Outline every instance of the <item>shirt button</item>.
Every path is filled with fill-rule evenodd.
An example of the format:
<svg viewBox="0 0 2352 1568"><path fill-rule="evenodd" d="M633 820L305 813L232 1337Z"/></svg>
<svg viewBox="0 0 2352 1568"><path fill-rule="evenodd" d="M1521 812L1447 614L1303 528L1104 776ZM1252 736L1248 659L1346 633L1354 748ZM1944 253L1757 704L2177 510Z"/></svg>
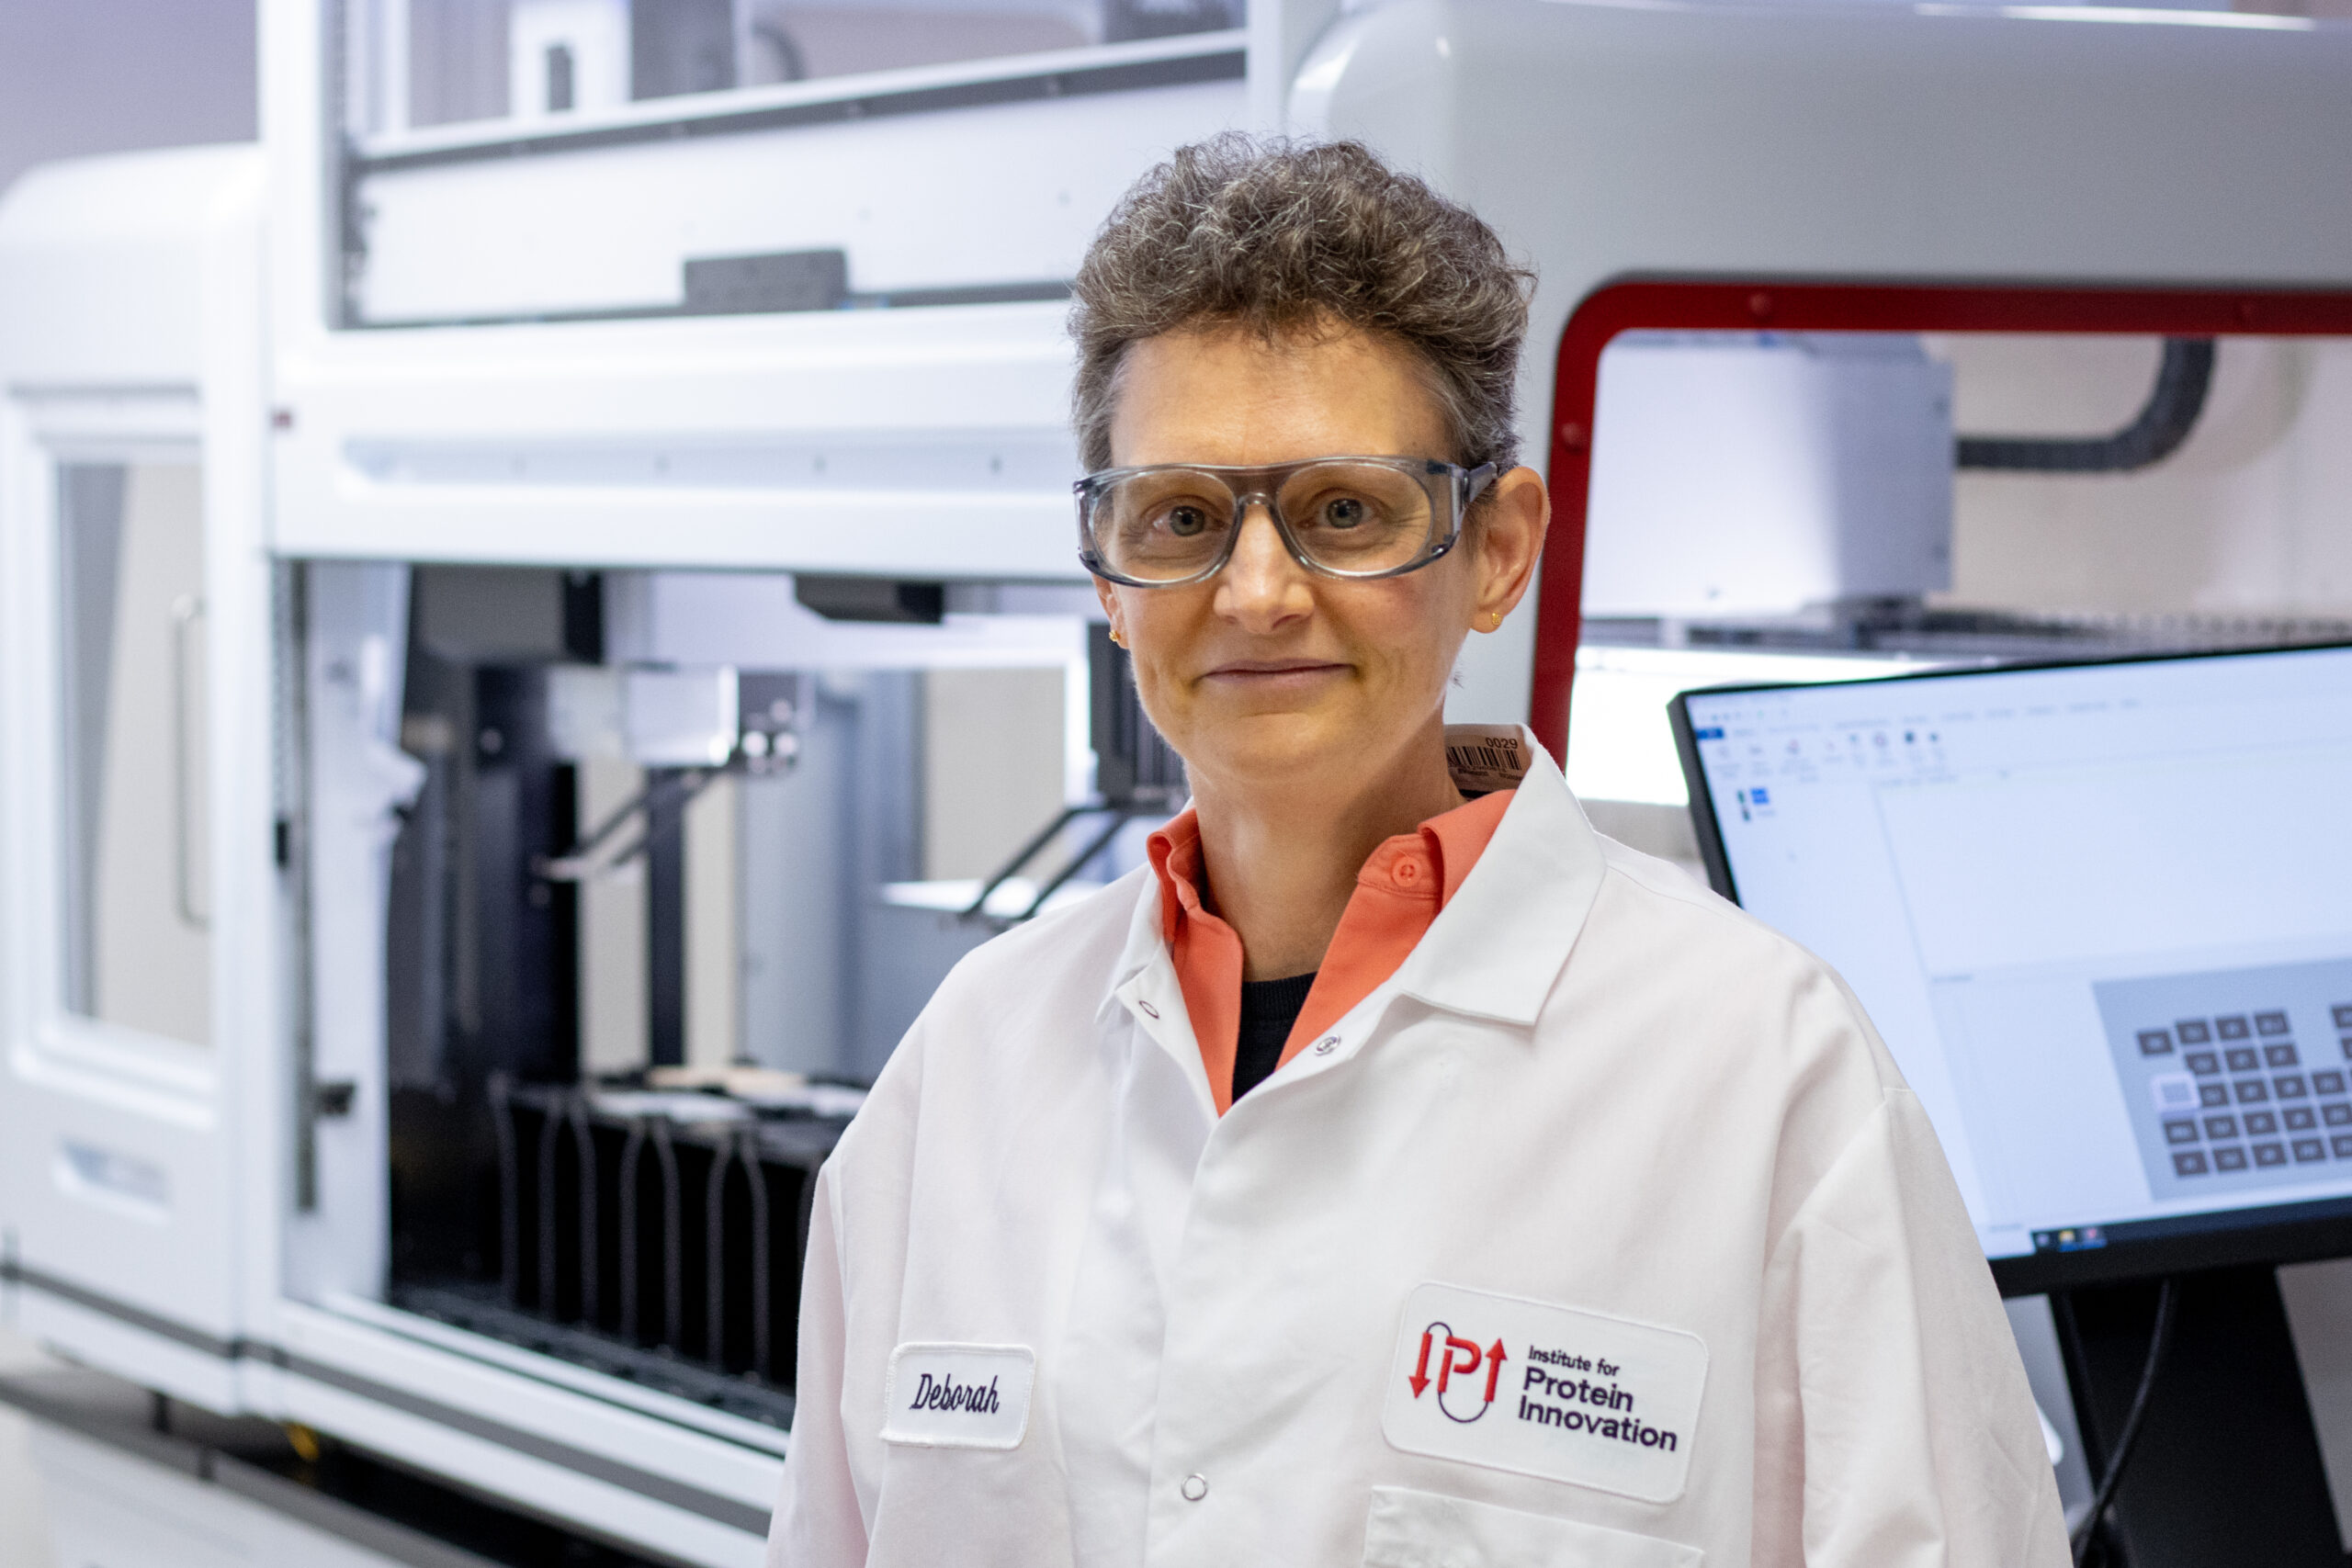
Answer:
<svg viewBox="0 0 2352 1568"><path fill-rule="evenodd" d="M1421 868L1418 863L1410 859L1405 859L1397 862L1392 869L1392 878L1400 886L1412 886L1420 879Z"/></svg>
<svg viewBox="0 0 2352 1568"><path fill-rule="evenodd" d="M1204 1476L1195 1473L1184 1479L1180 1488L1182 1495L1188 1501L1197 1502L1205 1497L1208 1490L1208 1483Z"/></svg>

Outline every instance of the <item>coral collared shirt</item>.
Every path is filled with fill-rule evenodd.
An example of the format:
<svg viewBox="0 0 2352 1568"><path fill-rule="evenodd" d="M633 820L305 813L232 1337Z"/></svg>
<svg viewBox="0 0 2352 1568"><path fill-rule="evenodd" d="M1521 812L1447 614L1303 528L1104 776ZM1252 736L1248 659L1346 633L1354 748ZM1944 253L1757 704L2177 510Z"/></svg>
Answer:
<svg viewBox="0 0 2352 1568"><path fill-rule="evenodd" d="M1283 1045L1277 1070L1396 972L1466 877L1499 825L1514 791L1501 789L1426 820L1414 832L1387 839L1364 863L1302 1010ZM1238 931L1201 903L1202 847L1196 815L1190 807L1148 840L1151 864L1159 882L1164 933L1220 1116L1231 1108L1245 953Z"/></svg>

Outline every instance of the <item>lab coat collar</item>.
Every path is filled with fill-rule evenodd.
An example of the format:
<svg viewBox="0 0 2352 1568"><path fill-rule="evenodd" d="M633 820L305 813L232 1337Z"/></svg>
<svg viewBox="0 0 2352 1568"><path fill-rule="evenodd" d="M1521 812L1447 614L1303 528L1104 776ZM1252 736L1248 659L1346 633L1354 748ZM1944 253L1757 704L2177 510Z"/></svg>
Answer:
<svg viewBox="0 0 2352 1568"><path fill-rule="evenodd" d="M1170 1058L1212 1124L1217 1117L1215 1099L1164 932L1159 880L1148 865L1127 874L1136 884L1127 935L1100 1015L1105 1021L1124 1011L1136 1027Z"/></svg>
<svg viewBox="0 0 2352 1568"><path fill-rule="evenodd" d="M1484 853L1396 974L1374 994L1399 992L1449 1011L1520 1025L1534 1023L1597 895L1605 869L1600 844L1556 766L1524 726L1521 743L1530 764ZM1137 884L1125 942L1114 973L1104 1009L1122 1007L1208 1091L1165 937L1157 880L1147 868L1130 874Z"/></svg>
<svg viewBox="0 0 2352 1568"><path fill-rule="evenodd" d="M1397 991L1449 1011L1524 1026L1534 1024L1599 892L1606 867L1600 840L1547 752L1522 726L1521 745L1530 763L1497 830L1470 873L1389 983Z"/></svg>
<svg viewBox="0 0 2352 1568"><path fill-rule="evenodd" d="M1160 887L1148 864L1127 874L1125 880L1135 885L1128 932L1114 968L1104 1005L1106 1011L1128 995L1131 981L1159 963L1168 964L1170 978L1173 980L1172 958L1166 942L1160 908Z"/></svg>

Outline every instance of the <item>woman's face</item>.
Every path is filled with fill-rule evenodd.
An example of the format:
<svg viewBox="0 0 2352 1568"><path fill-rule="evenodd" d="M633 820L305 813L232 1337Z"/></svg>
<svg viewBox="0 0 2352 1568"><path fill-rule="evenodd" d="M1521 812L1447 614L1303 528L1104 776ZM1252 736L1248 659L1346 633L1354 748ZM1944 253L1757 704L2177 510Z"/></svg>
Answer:
<svg viewBox="0 0 2352 1568"><path fill-rule="evenodd" d="M1132 652L1140 697L1152 720L1189 765L1196 791L1222 785L1285 792L1306 788L1351 798L1440 726L1443 695L1463 638L1472 629L1489 630L1523 593L1541 544L1547 508L1540 478L1521 468L1497 481L1480 523L1446 557L1402 577L1354 581L1316 575L1290 558L1263 507L1251 507L1227 566L1204 582L1147 590L1097 581L1106 610ZM1193 464L1254 467L1338 455L1451 458L1439 410L1402 349L1359 332L1341 330L1269 342L1244 331L1181 332L1136 343L1124 364L1111 430L1113 465Z"/></svg>

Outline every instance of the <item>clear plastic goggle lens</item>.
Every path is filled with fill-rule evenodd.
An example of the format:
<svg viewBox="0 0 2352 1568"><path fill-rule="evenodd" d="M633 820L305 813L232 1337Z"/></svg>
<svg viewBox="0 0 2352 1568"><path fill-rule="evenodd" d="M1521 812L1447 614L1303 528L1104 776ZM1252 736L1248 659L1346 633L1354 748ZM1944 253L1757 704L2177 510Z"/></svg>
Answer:
<svg viewBox="0 0 2352 1568"><path fill-rule="evenodd" d="M1296 551L1316 567L1350 576L1397 570L1423 558L1445 527L1444 509L1432 492L1431 478L1389 464L1343 459L1303 465L1284 475L1271 501ZM1095 491L1088 515L1090 537L1103 564L1123 576L1147 581L1176 581L1205 572L1224 556L1242 509L1243 494L1214 469L1151 468L1111 479Z"/></svg>

